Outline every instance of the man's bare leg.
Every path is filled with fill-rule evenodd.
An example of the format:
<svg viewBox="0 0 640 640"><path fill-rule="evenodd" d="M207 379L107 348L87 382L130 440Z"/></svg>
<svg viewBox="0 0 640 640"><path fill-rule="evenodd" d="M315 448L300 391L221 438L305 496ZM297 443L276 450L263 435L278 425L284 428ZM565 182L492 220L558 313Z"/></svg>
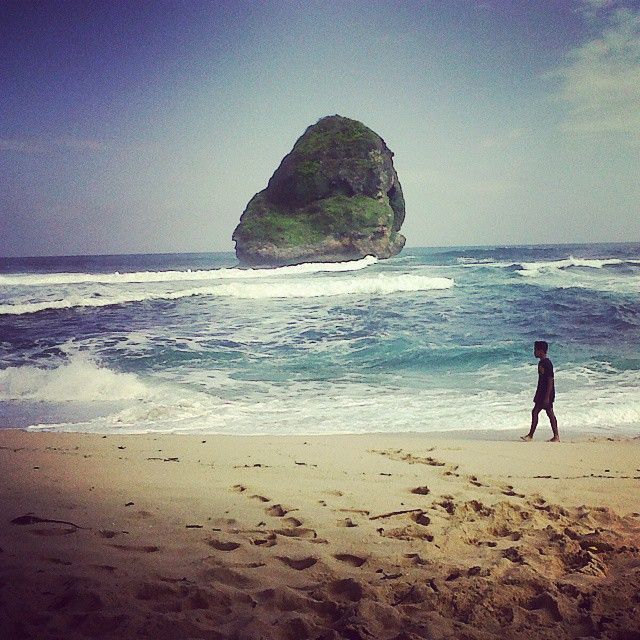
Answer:
<svg viewBox="0 0 640 640"><path fill-rule="evenodd" d="M536 404L532 410L532 418L531 425L529 433L525 436L521 436L522 441L531 441L535 432L538 422L538 415L541 409L542 408L537 405Z"/></svg>
<svg viewBox="0 0 640 640"><path fill-rule="evenodd" d="M547 441L550 442L560 442L559 433L558 431L557 420L552 408L550 408L545 410L549 418L553 434L552 438Z"/></svg>

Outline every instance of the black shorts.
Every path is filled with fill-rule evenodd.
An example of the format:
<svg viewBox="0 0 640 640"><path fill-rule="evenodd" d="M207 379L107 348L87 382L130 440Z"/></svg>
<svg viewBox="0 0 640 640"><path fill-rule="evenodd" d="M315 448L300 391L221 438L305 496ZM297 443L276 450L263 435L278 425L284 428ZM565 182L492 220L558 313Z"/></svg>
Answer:
<svg viewBox="0 0 640 640"><path fill-rule="evenodd" d="M541 402L535 401L534 402L534 410L542 411L543 410L553 410L553 401L551 402L547 405L542 404Z"/></svg>

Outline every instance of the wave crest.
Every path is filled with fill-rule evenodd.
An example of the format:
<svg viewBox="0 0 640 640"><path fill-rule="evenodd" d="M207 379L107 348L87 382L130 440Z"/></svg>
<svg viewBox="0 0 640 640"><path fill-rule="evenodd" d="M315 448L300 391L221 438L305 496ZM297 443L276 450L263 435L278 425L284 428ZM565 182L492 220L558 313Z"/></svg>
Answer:
<svg viewBox="0 0 640 640"><path fill-rule="evenodd" d="M482 258L478 259L466 257L458 258L458 262L463 266L476 266L515 269L519 275L527 277L535 277L543 271L563 270L575 267L598 269L602 269L608 266L614 266L626 264L633 265L640 265L640 259L627 259L611 258L595 259L577 258L571 255L565 259L549 261L531 262L497 262Z"/></svg>
<svg viewBox="0 0 640 640"><path fill-rule="evenodd" d="M82 354L76 354L64 363L54 368L43 368L27 365L0 370L0 400L29 400L55 402L79 402L136 400L148 397L150 390L133 374L116 372L107 368L100 366Z"/></svg>
<svg viewBox="0 0 640 640"><path fill-rule="evenodd" d="M367 256L359 260L328 263L310 263L266 269L223 268L210 270L162 271L151 271L122 273L118 272L101 274L81 273L25 274L0 275L0 286L40 286L82 284L111 284L181 282L229 279L248 279L271 278L275 276L282 276L328 272L340 272L357 271L377 263L378 259L373 256Z"/></svg>
<svg viewBox="0 0 640 640"><path fill-rule="evenodd" d="M40 311L82 307L100 307L159 300L174 300L196 296L229 297L244 299L306 298L347 295L384 295L402 292L422 291L448 289L455 285L454 279L403 274L390 276L382 274L375 276L356 278L329 278L294 281L287 280L256 283L231 283L166 292L141 292L137 294L118 293L110 295L106 294L99 297L74 295L59 300L0 305L0 315L19 315L35 313Z"/></svg>

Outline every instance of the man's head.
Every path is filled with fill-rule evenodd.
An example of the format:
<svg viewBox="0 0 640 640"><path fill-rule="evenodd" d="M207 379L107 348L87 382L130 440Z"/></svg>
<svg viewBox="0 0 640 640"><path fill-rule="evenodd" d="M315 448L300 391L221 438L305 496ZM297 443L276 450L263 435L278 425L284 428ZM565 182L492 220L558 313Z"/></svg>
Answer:
<svg viewBox="0 0 640 640"><path fill-rule="evenodd" d="M545 341L535 341L534 346L534 353L535 357L541 358L546 356L548 351L548 343Z"/></svg>

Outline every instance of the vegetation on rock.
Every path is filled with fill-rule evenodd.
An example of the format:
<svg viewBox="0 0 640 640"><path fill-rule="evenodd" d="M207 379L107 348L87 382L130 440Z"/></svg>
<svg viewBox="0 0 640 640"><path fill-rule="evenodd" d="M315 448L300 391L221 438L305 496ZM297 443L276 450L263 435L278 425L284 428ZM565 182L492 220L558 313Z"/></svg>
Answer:
<svg viewBox="0 0 640 640"><path fill-rule="evenodd" d="M338 116L324 117L304 133L270 179L267 188L254 196L247 206L233 235L238 257L243 263L274 265L294 262L351 259L372 253L384 258L397 253L404 245L404 238L398 232L404 218L404 201L401 187L392 163L392 155L381 137L360 122Z"/></svg>

